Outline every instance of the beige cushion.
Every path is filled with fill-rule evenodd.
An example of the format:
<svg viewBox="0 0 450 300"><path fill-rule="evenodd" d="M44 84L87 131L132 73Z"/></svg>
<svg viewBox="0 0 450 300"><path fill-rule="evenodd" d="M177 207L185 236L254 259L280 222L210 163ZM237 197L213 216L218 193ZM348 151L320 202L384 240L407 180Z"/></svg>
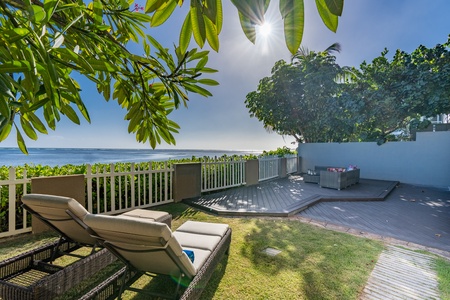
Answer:
<svg viewBox="0 0 450 300"><path fill-rule="evenodd" d="M183 232L200 234L207 235L214 235L222 237L224 236L229 227L227 224L210 223L204 222L191 221L187 221L179 227L176 231L179 232Z"/></svg>
<svg viewBox="0 0 450 300"><path fill-rule="evenodd" d="M182 272L191 278L197 273L197 269L182 250L181 245L173 235L170 229L166 224L152 221L144 218L137 218L125 216L118 216L94 215L90 214L85 217L84 222L98 234L103 239L109 243L127 260L135 267L143 271L165 274L178 277Z"/></svg>
<svg viewBox="0 0 450 300"><path fill-rule="evenodd" d="M77 242L85 244L94 245L96 240L89 235L85 229L84 229L69 216L66 211L69 210L81 220L89 213L83 206L74 199L68 197L40 194L27 194L22 197L22 202L28 206L42 217L48 221L71 239Z"/></svg>
<svg viewBox="0 0 450 300"><path fill-rule="evenodd" d="M179 232L178 230L172 233L183 248L194 248L206 250L213 251L220 241L222 239L218 236L215 236L198 234L182 232Z"/></svg>
<svg viewBox="0 0 450 300"><path fill-rule="evenodd" d="M141 209L134 209L132 210L124 213L119 216L126 216L138 218L144 218L149 219L155 221L165 218L168 214L167 212L160 211L156 211Z"/></svg>

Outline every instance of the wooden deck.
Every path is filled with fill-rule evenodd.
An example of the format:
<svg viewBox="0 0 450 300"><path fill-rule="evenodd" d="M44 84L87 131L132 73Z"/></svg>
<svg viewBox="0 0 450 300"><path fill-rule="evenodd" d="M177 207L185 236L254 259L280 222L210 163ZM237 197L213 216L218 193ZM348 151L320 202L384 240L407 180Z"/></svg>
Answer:
<svg viewBox="0 0 450 300"><path fill-rule="evenodd" d="M337 226L356 232L366 232L380 237L384 240L395 239L444 251L450 256L450 191L436 188L415 186L391 181L386 181L362 179L359 183L341 191L323 188L316 184L303 182L302 176L291 176L286 178L269 181L252 186L244 186L206 195L194 199L184 200L190 205L215 214L227 216L254 216L293 217L330 227Z"/></svg>
<svg viewBox="0 0 450 300"><path fill-rule="evenodd" d="M250 216L277 216L284 217L291 216L311 206L320 202L333 201L375 201L382 200L394 189L398 182L390 181L373 180L361 179L360 183L354 185L342 190L338 190L322 188L317 184L313 183L304 183L302 176L288 176L290 177L259 183L261 184L250 186L244 186L202 196L198 198L185 200L191 205L219 215Z"/></svg>

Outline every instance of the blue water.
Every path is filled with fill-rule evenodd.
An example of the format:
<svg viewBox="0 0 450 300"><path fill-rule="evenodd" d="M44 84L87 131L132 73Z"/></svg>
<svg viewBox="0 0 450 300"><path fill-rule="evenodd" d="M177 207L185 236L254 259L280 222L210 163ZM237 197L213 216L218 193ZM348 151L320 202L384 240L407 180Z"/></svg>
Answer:
<svg viewBox="0 0 450 300"><path fill-rule="evenodd" d="M210 157L235 154L239 155L252 154L260 154L260 151L222 150L184 150L162 149L153 150L149 149L114 149L58 148L32 148L28 149L29 153L28 155L23 154L18 148L0 148L0 166L22 166L25 164L56 166L60 166L68 164L78 165L85 164L103 163L134 162L165 161L172 159L190 158L193 156L199 157L208 156Z"/></svg>

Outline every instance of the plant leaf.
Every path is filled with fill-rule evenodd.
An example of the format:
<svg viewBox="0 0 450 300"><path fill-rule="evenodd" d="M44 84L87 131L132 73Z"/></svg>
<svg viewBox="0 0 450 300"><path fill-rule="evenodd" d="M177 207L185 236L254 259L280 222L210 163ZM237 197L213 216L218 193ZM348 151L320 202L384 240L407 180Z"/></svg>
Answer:
<svg viewBox="0 0 450 300"><path fill-rule="evenodd" d="M327 0L316 0L316 4L319 14L321 17L323 22L326 26L329 29L334 32L338 31L337 30L338 24L338 16L330 12L325 2Z"/></svg>
<svg viewBox="0 0 450 300"><path fill-rule="evenodd" d="M280 0L280 8L279 8L284 20L284 27L285 41L288 48L291 53L294 54L296 53L301 43L303 35L304 27L304 4L303 0Z"/></svg>
<svg viewBox="0 0 450 300"><path fill-rule="evenodd" d="M216 27L212 21L208 18L205 15L203 18L205 22L206 37L209 44L214 51L218 52L219 50L219 41L218 34L216 28Z"/></svg>
<svg viewBox="0 0 450 300"><path fill-rule="evenodd" d="M200 9L196 6L191 4L190 12L191 18L192 29L195 41L201 47L199 48L203 48L205 40L206 40L206 31L203 16ZM194 2L195 5L198 2Z"/></svg>
<svg viewBox="0 0 450 300"><path fill-rule="evenodd" d="M181 53L185 53L187 50L191 39L192 33L192 27L190 14L187 14L182 26L180 33L179 40L179 45Z"/></svg>
<svg viewBox="0 0 450 300"><path fill-rule="evenodd" d="M153 15L151 22L151 27L156 27L164 23L171 15L175 9L177 5L178 4L174 1L169 1L169 2L163 5L158 9L156 11Z"/></svg>
<svg viewBox="0 0 450 300"><path fill-rule="evenodd" d="M325 0L326 5L329 11L333 14L337 16L341 16L342 14L344 4L344 0Z"/></svg>
<svg viewBox="0 0 450 300"><path fill-rule="evenodd" d="M17 61L4 62L6 63L0 64L0 73L18 73L22 72L31 71L31 64L27 61L21 60L19 61L15 60Z"/></svg>

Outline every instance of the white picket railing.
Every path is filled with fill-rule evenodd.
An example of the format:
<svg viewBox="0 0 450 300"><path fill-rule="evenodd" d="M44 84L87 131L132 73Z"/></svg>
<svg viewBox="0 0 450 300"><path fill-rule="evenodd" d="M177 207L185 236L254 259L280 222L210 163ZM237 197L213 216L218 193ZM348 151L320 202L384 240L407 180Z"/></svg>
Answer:
<svg viewBox="0 0 450 300"><path fill-rule="evenodd" d="M173 172L173 168L167 166L167 162L153 170L150 162L145 168L140 165L131 164L130 170L120 170L113 164L109 165L109 170L105 167L101 169L98 166L94 171L91 166L87 164L87 171L85 175L86 180L87 206L88 211L92 213L111 214L117 214L135 208L144 208L173 202L173 188L172 184ZM17 212L18 200L31 189L31 179L27 177L27 171L24 167L22 178L17 178L15 168L10 167L7 180L0 180L0 222L4 222L0 228L0 238L25 233L31 231L31 224L27 221L29 214L25 209L22 215L17 217Z"/></svg>
<svg viewBox="0 0 450 300"><path fill-rule="evenodd" d="M28 212L24 210L20 220L17 220L16 216L18 203L17 198L22 196L22 194L26 194L30 184L31 184L31 179L27 177L27 172L25 168L23 171L22 178L17 178L15 168L11 167L8 174L9 178L8 180L0 180L0 195L1 207L0 216L1 222L8 220L8 228L6 231L0 232L0 238L6 237L31 231L31 224L28 224L27 220L28 216ZM6 189L7 200L2 198ZM17 189L21 186L22 192L17 193Z"/></svg>
<svg viewBox="0 0 450 300"><path fill-rule="evenodd" d="M279 164L280 158L278 157L269 156L259 157L259 181L267 180L270 179L275 178L279 176Z"/></svg>
<svg viewBox="0 0 450 300"><path fill-rule="evenodd" d="M245 184L245 160L241 157L238 158L234 157L228 157L214 158L204 157L201 162L201 168L202 172L201 181L201 191L205 192L240 186Z"/></svg>
<svg viewBox="0 0 450 300"><path fill-rule="evenodd" d="M284 157L286 157L286 170L287 174L289 174L296 173L298 169L298 159L296 155L289 155Z"/></svg>
<svg viewBox="0 0 450 300"><path fill-rule="evenodd" d="M97 168L93 171L91 165L87 165L87 171L85 176L87 181L87 210L92 213L113 214L121 213L137 207L144 208L160 205L173 202L172 180L173 176L173 168L169 168L166 162L163 168L153 170L151 161L146 168L132 163L130 170L120 170L113 163L109 167L109 172L105 166L103 169Z"/></svg>
<svg viewBox="0 0 450 300"><path fill-rule="evenodd" d="M145 164L131 164L130 168L122 171L121 166L111 165L101 168L97 167L93 171L91 165L87 165L86 177L87 210L92 213L117 214L135 208L144 208L173 202L173 179L174 170L172 166L168 167L167 163L155 164L156 168L152 170L152 163ZM31 179L27 177L27 170L23 169L23 175L17 178L15 168L10 167L8 180L0 180L0 221L4 222L0 229L0 238L14 235L31 231L31 224L26 220L30 218L26 211L21 215L17 217L17 210L18 200L31 189ZM201 163L201 192L205 192L245 185L246 181L245 167L246 161L241 157L223 157L219 158L204 158ZM279 176L280 157L259 157L259 181L275 178ZM297 156L287 157L287 173L293 173L297 171Z"/></svg>

